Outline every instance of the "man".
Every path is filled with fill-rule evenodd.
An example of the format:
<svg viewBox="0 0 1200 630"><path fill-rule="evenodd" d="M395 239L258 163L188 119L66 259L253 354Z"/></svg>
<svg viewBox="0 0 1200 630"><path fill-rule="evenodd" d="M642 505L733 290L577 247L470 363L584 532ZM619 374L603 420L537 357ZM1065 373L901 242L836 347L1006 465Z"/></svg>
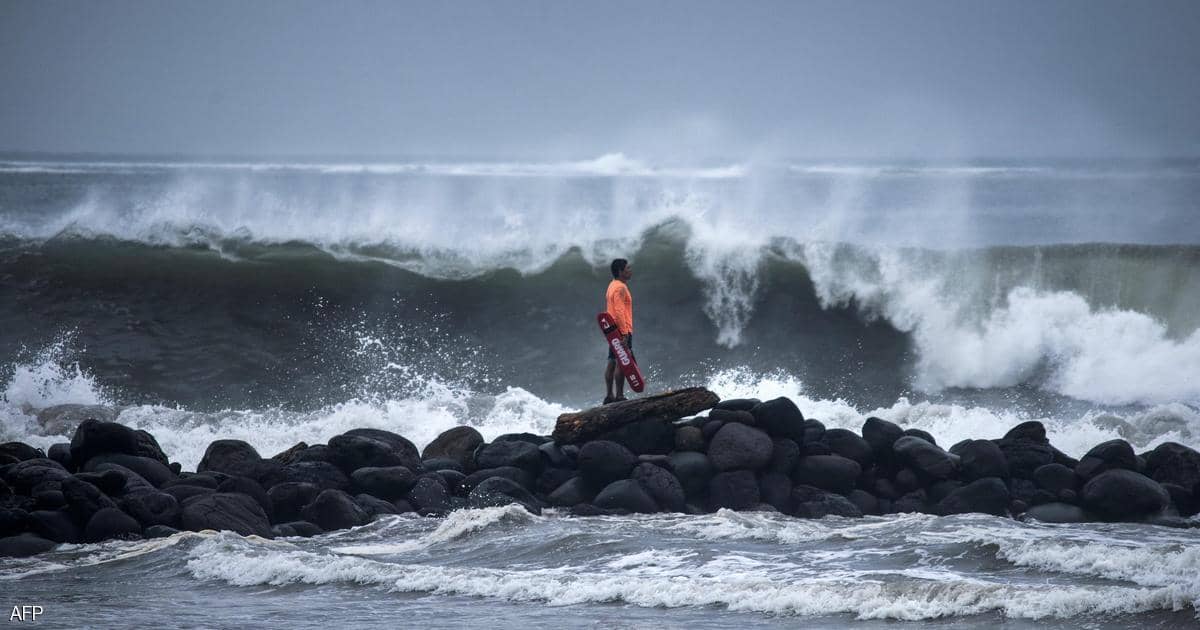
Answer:
<svg viewBox="0 0 1200 630"><path fill-rule="evenodd" d="M627 260L618 258L612 261L611 268L613 279L608 286L606 293L606 310L614 319L626 349L632 354L633 315L632 310L632 300L627 283L632 276L632 269ZM624 391L625 380L621 371L617 368L615 354L609 346L607 366L605 372L606 396L603 404L625 400Z"/></svg>

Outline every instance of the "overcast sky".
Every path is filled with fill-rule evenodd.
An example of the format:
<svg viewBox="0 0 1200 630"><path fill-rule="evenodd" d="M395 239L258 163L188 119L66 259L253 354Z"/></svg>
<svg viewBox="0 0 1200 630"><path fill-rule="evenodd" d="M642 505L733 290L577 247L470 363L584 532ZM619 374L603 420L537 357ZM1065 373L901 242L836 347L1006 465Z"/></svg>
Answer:
<svg viewBox="0 0 1200 630"><path fill-rule="evenodd" d="M683 162L707 158L894 158L1200 156L1200 1L696 2L306 2L30 1L0 0L0 151L80 152L246 156L429 156L574 160L619 151L640 159Z"/></svg>

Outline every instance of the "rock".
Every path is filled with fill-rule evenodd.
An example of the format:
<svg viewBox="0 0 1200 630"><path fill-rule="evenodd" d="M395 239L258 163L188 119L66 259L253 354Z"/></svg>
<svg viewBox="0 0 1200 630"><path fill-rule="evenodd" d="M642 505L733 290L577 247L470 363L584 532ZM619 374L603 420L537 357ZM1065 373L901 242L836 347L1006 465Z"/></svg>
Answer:
<svg viewBox="0 0 1200 630"><path fill-rule="evenodd" d="M719 402L712 408L715 410L743 411L750 411L762 401L754 398L745 398L743 399L727 399Z"/></svg>
<svg viewBox="0 0 1200 630"><path fill-rule="evenodd" d="M52 541L60 543L76 543L83 542L83 533L75 523L70 513L65 510L39 510L29 513L28 531Z"/></svg>
<svg viewBox="0 0 1200 630"><path fill-rule="evenodd" d="M15 535L27 530L29 513L23 509L0 506L0 537L5 537Z"/></svg>
<svg viewBox="0 0 1200 630"><path fill-rule="evenodd" d="M676 452L670 456L673 472L681 484L689 501L696 501L705 496L710 481L715 472L715 469L705 454L696 452Z"/></svg>
<svg viewBox="0 0 1200 630"><path fill-rule="evenodd" d="M1076 491L1078 487L1078 479L1072 469L1057 463L1051 463L1039 467L1033 471L1033 479L1039 488L1056 494L1066 490Z"/></svg>
<svg viewBox="0 0 1200 630"><path fill-rule="evenodd" d="M800 411L792 401L784 396L757 404L750 410L756 421L757 425L773 437L791 439L799 445L803 444L805 440L805 419Z"/></svg>
<svg viewBox="0 0 1200 630"><path fill-rule="evenodd" d="M117 453L108 453L98 455L86 461L83 465L83 471L94 472L100 464L111 463L120 465L133 471L157 488L161 488L167 483L175 479L175 476L166 465L154 459L139 456Z"/></svg>
<svg viewBox="0 0 1200 630"><path fill-rule="evenodd" d="M1154 515L1166 508L1170 501L1170 495L1158 483L1138 473L1123 469L1115 469L1101 473L1083 485L1081 496L1084 506L1109 520L1131 520Z"/></svg>
<svg viewBox="0 0 1200 630"><path fill-rule="evenodd" d="M21 442L12 441L0 444L0 455L9 455L13 457L18 461L23 461L31 459L45 458L46 454L41 450Z"/></svg>
<svg viewBox="0 0 1200 630"><path fill-rule="evenodd" d="M393 501L404 496L416 482L417 477L411 470L403 466L393 466L391 467L364 467L356 470L350 475L354 486L358 490L389 501Z"/></svg>
<svg viewBox="0 0 1200 630"><path fill-rule="evenodd" d="M624 446L610 441L596 440L584 444L580 450L579 459L579 466L580 476L593 488L603 488L617 480L627 478L632 469L637 463L637 457Z"/></svg>
<svg viewBox="0 0 1200 630"><path fill-rule="evenodd" d="M185 473L183 475L165 485L164 489L181 485L189 485L207 488L215 490L219 486L221 482L228 478L233 478L226 475L221 475L222 479L218 480L216 477L209 474Z"/></svg>
<svg viewBox="0 0 1200 630"><path fill-rule="evenodd" d="M272 456L270 459L279 463L285 465L299 461L300 454L307 450L309 446L306 442L302 441L285 450Z"/></svg>
<svg viewBox="0 0 1200 630"><path fill-rule="evenodd" d="M943 515L970 513L981 513L999 516L1006 516L1010 498L1008 490L1003 480L998 477L988 477L973 481L955 490L937 503L936 512Z"/></svg>
<svg viewBox="0 0 1200 630"><path fill-rule="evenodd" d="M180 530L166 525L152 525L144 529L143 536L148 539L165 538L180 533Z"/></svg>
<svg viewBox="0 0 1200 630"><path fill-rule="evenodd" d="M457 494L466 492L464 485L466 477L463 473L453 470L443 469L435 471L445 482L451 494Z"/></svg>
<svg viewBox="0 0 1200 630"><path fill-rule="evenodd" d="M897 498L903 493L898 490L893 482L886 478L877 478L874 483L871 492L876 496L883 499L893 500Z"/></svg>
<svg viewBox="0 0 1200 630"><path fill-rule="evenodd" d="M960 459L961 477L968 482L991 477L1005 479L1010 476L1007 461L1000 447L990 440L968 440L955 451Z"/></svg>
<svg viewBox="0 0 1200 630"><path fill-rule="evenodd" d="M635 513L652 513L658 511L658 506L654 500L637 481L630 479L622 479L610 483L598 493L593 503L597 507L608 510L622 510Z"/></svg>
<svg viewBox="0 0 1200 630"><path fill-rule="evenodd" d="M792 484L787 475L777 472L769 472L759 479L760 496L761 500L780 512L790 514L794 506L792 500Z"/></svg>
<svg viewBox="0 0 1200 630"><path fill-rule="evenodd" d="M240 493L251 497L259 504L270 521L274 521L272 500L265 489L255 480L244 477L233 477L219 484L217 491L224 493Z"/></svg>
<svg viewBox="0 0 1200 630"><path fill-rule="evenodd" d="M716 434L725 423L723 421L715 420L710 420L701 425L701 429L703 437L706 443Z"/></svg>
<svg viewBox="0 0 1200 630"><path fill-rule="evenodd" d="M514 467L499 467L479 470L465 477L462 482L462 488L469 492L487 479L497 477L508 479L527 489L532 489L537 481L529 471Z"/></svg>
<svg viewBox="0 0 1200 630"><path fill-rule="evenodd" d="M654 464L642 463L634 467L631 474L631 479L638 482L662 510L670 512L682 512L685 504L685 495L682 485L672 472Z"/></svg>
<svg viewBox="0 0 1200 630"><path fill-rule="evenodd" d="M303 449L295 453L290 462L283 462L285 465L306 462L324 462L333 465L333 453L326 444L316 444Z"/></svg>
<svg viewBox="0 0 1200 630"><path fill-rule="evenodd" d="M1008 431L1002 439L1006 440L1027 441L1040 444L1048 444L1045 427L1040 421L1028 421L1017 425Z"/></svg>
<svg viewBox="0 0 1200 630"><path fill-rule="evenodd" d="M32 497L35 505L38 509L57 509L66 505L65 497L60 490L47 490L35 493Z"/></svg>
<svg viewBox="0 0 1200 630"><path fill-rule="evenodd" d="M246 495L238 493L214 493L190 499L182 508L181 522L184 529L191 531L213 530L224 531L232 531L242 535L255 535L268 538L272 535L270 524L265 513L254 499Z"/></svg>
<svg viewBox="0 0 1200 630"><path fill-rule="evenodd" d="M1137 458L1131 445L1123 439L1114 439L1102 443L1089 450L1074 469L1075 474L1085 482L1108 470L1122 469L1136 472L1139 468Z"/></svg>
<svg viewBox="0 0 1200 630"><path fill-rule="evenodd" d="M324 533L323 529L317 525L308 521L296 520L274 526L282 529L280 530L286 532L286 536L291 537L312 537Z"/></svg>
<svg viewBox="0 0 1200 630"><path fill-rule="evenodd" d="M749 470L736 470L734 471L720 472L712 477L708 485L708 493L710 505L714 510L722 508L736 510L746 510L752 508L760 502L759 487L754 473Z"/></svg>
<svg viewBox="0 0 1200 630"><path fill-rule="evenodd" d="M422 458L430 458L443 457L458 461L465 471L474 469L474 465L468 467L467 463L471 456L478 447L484 443L484 439L477 429L467 426L457 426L444 432L427 445L422 452Z"/></svg>
<svg viewBox="0 0 1200 630"><path fill-rule="evenodd" d="M368 520L373 520L379 516L397 514L397 508L390 502L364 493L355 496L353 501L366 513Z"/></svg>
<svg viewBox="0 0 1200 630"><path fill-rule="evenodd" d="M801 457L800 448L795 441L788 438L777 438L773 440L773 445L771 459L768 465L769 472L780 473L786 475L790 475L795 468Z"/></svg>
<svg viewBox="0 0 1200 630"><path fill-rule="evenodd" d="M485 480L473 489L467 498L467 505L473 508L493 507L514 504L520 505L533 514L541 514L541 503L525 489L508 479L497 477L493 477Z"/></svg>
<svg viewBox="0 0 1200 630"><path fill-rule="evenodd" d="M85 530L85 539L89 542L98 542L111 539L127 539L140 538L142 530L141 526L134 518L115 508L104 508L97 512L88 520Z"/></svg>
<svg viewBox="0 0 1200 630"><path fill-rule="evenodd" d="M68 470L73 470L75 466L70 454L70 444L65 442L51 445L47 452L47 457L52 460L57 462Z"/></svg>
<svg viewBox="0 0 1200 630"><path fill-rule="evenodd" d="M123 495L135 492L148 491L156 491L157 489L144 478L133 471L116 463L107 462L95 466L95 472L100 474L109 473L119 474L124 477L124 487L121 493Z"/></svg>
<svg viewBox="0 0 1200 630"><path fill-rule="evenodd" d="M1190 448L1174 442L1167 442L1159 445L1146 456L1146 471L1149 477L1161 483L1172 483L1188 489L1195 488L1200 482L1200 453Z"/></svg>
<svg viewBox="0 0 1200 630"><path fill-rule="evenodd" d="M1200 506L1198 506L1192 491L1176 484L1170 483L1161 483L1162 487L1167 491L1170 498L1171 503L1180 516L1185 518L1190 517L1200 511Z"/></svg>
<svg viewBox="0 0 1200 630"><path fill-rule="evenodd" d="M838 455L820 455L801 458L792 475L795 484L815 487L824 490L841 494L845 494L851 491L855 486L862 470L857 462Z"/></svg>
<svg viewBox="0 0 1200 630"><path fill-rule="evenodd" d="M863 439L867 442L876 458L882 461L890 461L892 454L892 445L904 435L903 429L897 424L875 417L868 417L864 423L862 430Z"/></svg>
<svg viewBox="0 0 1200 630"><path fill-rule="evenodd" d="M446 487L430 477L420 477L405 498L419 513L426 516L443 514L448 511L449 503L449 495ZM332 529L319 521L313 521L327 529Z"/></svg>
<svg viewBox="0 0 1200 630"><path fill-rule="evenodd" d="M0 538L0 557L27 557L52 550L56 547L57 543L32 534L19 534L21 535Z"/></svg>
<svg viewBox="0 0 1200 630"><path fill-rule="evenodd" d="M818 420L814 419L807 419L804 423L804 442L796 441L802 448L809 443L819 442L823 439L826 429L825 425Z"/></svg>
<svg viewBox="0 0 1200 630"><path fill-rule="evenodd" d="M927 501L931 504L936 504L948 496L953 492L961 488L965 485L963 482L955 479L937 481L932 483L925 489L927 497Z"/></svg>
<svg viewBox="0 0 1200 630"><path fill-rule="evenodd" d="M908 513L927 512L927 495L923 489L918 489L905 494L893 501L892 506L893 511L897 513Z"/></svg>
<svg viewBox="0 0 1200 630"><path fill-rule="evenodd" d="M765 467L770 461L774 445L769 435L762 430L739 423L728 422L718 431L709 444L707 451L709 459L718 470L724 471L744 469L749 470L757 470Z"/></svg>
<svg viewBox="0 0 1200 630"><path fill-rule="evenodd" d="M169 465L169 460L154 436L145 430L135 430L136 451L133 455L151 459L165 466Z"/></svg>
<svg viewBox="0 0 1200 630"><path fill-rule="evenodd" d="M856 461L864 469L870 467L874 461L874 453L868 442L857 434L846 429L835 428L826 430L822 441L828 444L832 453Z"/></svg>
<svg viewBox="0 0 1200 630"><path fill-rule="evenodd" d="M818 441L808 441L801 446L800 456L803 457L821 455L833 455L832 450L825 443Z"/></svg>
<svg viewBox="0 0 1200 630"><path fill-rule="evenodd" d="M916 437L923 440L937 447L936 441L932 435L926 431L914 428L904 429L904 436Z"/></svg>
<svg viewBox="0 0 1200 630"><path fill-rule="evenodd" d="M846 499L855 505L863 515L878 515L882 514L878 499L870 493L860 489L855 489L846 495Z"/></svg>
<svg viewBox="0 0 1200 630"><path fill-rule="evenodd" d="M1009 465L1011 476L1026 479L1032 478L1033 473L1038 467L1054 462L1054 451L1048 444L1025 440L1002 439L997 443Z"/></svg>
<svg viewBox="0 0 1200 630"><path fill-rule="evenodd" d="M153 490L139 490L134 492L127 493L120 498L118 502L121 509L137 520L142 527L158 525L168 525L173 526L178 524L181 514L180 501L170 493Z"/></svg>
<svg viewBox="0 0 1200 630"><path fill-rule="evenodd" d="M96 512L108 508L117 508L116 503L95 486L91 484L74 477L68 477L62 481L62 492L72 514L79 523L87 523Z"/></svg>
<svg viewBox="0 0 1200 630"><path fill-rule="evenodd" d="M757 420L755 416L747 410L735 410L713 409L708 416L710 420L719 420L726 423L734 422L753 426L757 426Z"/></svg>
<svg viewBox="0 0 1200 630"><path fill-rule="evenodd" d="M405 463L401 464L415 471L421 470L422 455L413 443L399 434L380 429L368 428L359 428L348 431L343 435L349 436L364 437L382 442L388 445L394 453L401 457Z"/></svg>
<svg viewBox="0 0 1200 630"><path fill-rule="evenodd" d="M924 478L932 480L948 479L954 477L958 472L958 458L948 453L927 440L917 437L906 435L895 442L893 448L897 461L909 467Z"/></svg>
<svg viewBox="0 0 1200 630"><path fill-rule="evenodd" d="M534 490L541 495L546 495L552 492L564 483L570 479L578 476L578 472L574 469L558 468L545 468L535 481Z"/></svg>
<svg viewBox="0 0 1200 630"><path fill-rule="evenodd" d="M669 419L664 419L651 417L630 422L600 435L598 439L616 442L621 444L636 454L665 454L671 452L674 446L675 427Z"/></svg>
<svg viewBox="0 0 1200 630"><path fill-rule="evenodd" d="M311 483L322 489L334 489L346 491L351 488L350 478L338 467L330 463L322 461L304 461L298 463L286 465L274 470L270 474L259 478L260 483L268 490L279 483L292 482L302 482Z"/></svg>
<svg viewBox="0 0 1200 630"><path fill-rule="evenodd" d="M917 473L910 468L905 467L896 472L895 479L895 489L902 495L921 488L921 481Z"/></svg>
<svg viewBox="0 0 1200 630"><path fill-rule="evenodd" d="M422 459L423 470L432 471L450 470L466 474L465 470L461 463L453 459L441 457Z"/></svg>
<svg viewBox="0 0 1200 630"><path fill-rule="evenodd" d="M62 481L71 475L58 463L52 460L43 458L34 458L10 464L3 475L15 493L29 496L37 488L44 490L51 489L60 489Z"/></svg>
<svg viewBox="0 0 1200 630"><path fill-rule="evenodd" d="M511 466L525 470L535 475L541 470L542 462L542 456L539 447L524 441L501 441L483 445L476 453L476 466L481 469Z"/></svg>
<svg viewBox="0 0 1200 630"><path fill-rule="evenodd" d="M576 464L575 460L566 453L557 443L551 441L545 443L538 447L542 457L543 465L546 466L562 468L574 468Z"/></svg>
<svg viewBox="0 0 1200 630"><path fill-rule="evenodd" d="M247 443L241 440L222 439L211 442L197 467L197 472L215 471L234 476L244 476L254 478L260 477L262 458L254 448ZM87 461L77 459L75 461Z"/></svg>
<svg viewBox="0 0 1200 630"><path fill-rule="evenodd" d="M589 502L593 499L594 495L581 477L574 477L564 483L548 495L548 500L551 505L559 507L569 507L583 503Z"/></svg>
<svg viewBox="0 0 1200 630"><path fill-rule="evenodd" d="M700 452L704 450L705 446L705 440L703 432L700 428L692 426L676 428L674 438L674 451L695 451Z"/></svg>
<svg viewBox="0 0 1200 630"><path fill-rule="evenodd" d="M345 529L365 524L368 520L368 515L353 499L348 493L340 490L327 489L322 491L308 504L301 511L304 520L314 523L326 531Z"/></svg>
<svg viewBox="0 0 1200 630"><path fill-rule="evenodd" d="M394 450L390 444L384 441L359 435L341 434L330 439L328 445L333 463L348 475L361 467L380 467L403 466L413 469L421 468L420 458L409 458Z"/></svg>
<svg viewBox="0 0 1200 630"><path fill-rule="evenodd" d="M802 518L823 518L827 516L837 516L854 518L863 516L861 510L853 503L844 497L815 487L804 485L797 485L793 490L792 500L794 505L793 515Z"/></svg>
<svg viewBox="0 0 1200 630"><path fill-rule="evenodd" d="M1039 505L1029 508L1023 515L1023 519L1033 519L1047 523L1081 523L1091 520L1086 512L1080 507L1064 503L1053 502Z"/></svg>
<svg viewBox="0 0 1200 630"><path fill-rule="evenodd" d="M94 456L105 453L119 453L137 456L139 448L138 435L131 429L119 423L88 419L81 422L74 434L70 444L71 460L77 463L86 462Z"/></svg>
<svg viewBox="0 0 1200 630"><path fill-rule="evenodd" d="M522 441L539 447L544 444L552 442L551 438L527 432L521 433L513 433L503 434L495 438L493 442L514 441Z"/></svg>
<svg viewBox="0 0 1200 630"><path fill-rule="evenodd" d="M275 485L267 491L272 504L272 511L277 521L288 521L299 520L304 506L308 505L323 490L314 484L303 482L286 482Z"/></svg>
<svg viewBox="0 0 1200 630"><path fill-rule="evenodd" d="M167 494L175 498L176 502L181 505L190 498L215 493L215 488L193 485L173 485L163 489L163 493Z"/></svg>

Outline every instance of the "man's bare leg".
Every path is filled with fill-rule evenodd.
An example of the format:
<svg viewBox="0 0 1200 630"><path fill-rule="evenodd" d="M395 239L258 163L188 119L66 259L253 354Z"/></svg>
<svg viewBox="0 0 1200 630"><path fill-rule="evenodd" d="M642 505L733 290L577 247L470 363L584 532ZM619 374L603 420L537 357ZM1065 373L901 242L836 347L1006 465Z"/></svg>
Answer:
<svg viewBox="0 0 1200 630"><path fill-rule="evenodd" d="M616 370L616 361L609 358L605 372L606 397L605 398L606 401L613 399L613 387L614 383L619 377Z"/></svg>

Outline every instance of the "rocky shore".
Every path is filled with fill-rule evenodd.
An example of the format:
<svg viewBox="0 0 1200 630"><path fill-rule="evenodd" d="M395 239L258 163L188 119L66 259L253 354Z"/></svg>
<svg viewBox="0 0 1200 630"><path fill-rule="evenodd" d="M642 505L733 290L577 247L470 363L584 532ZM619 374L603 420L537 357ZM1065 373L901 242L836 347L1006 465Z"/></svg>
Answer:
<svg viewBox="0 0 1200 630"><path fill-rule="evenodd" d="M70 443L54 444L47 452L19 442L0 443L0 556L30 556L66 543L167 536L182 530L227 530L264 537L308 536L361 525L382 515L409 513L436 517L457 509L519 504L535 514L550 506L578 515L665 512L703 513L722 509L775 511L801 518L842 517L917 512L945 515L974 512L1051 522L1138 521L1179 527L1197 524L1188 518L1200 511L1200 452L1169 442L1140 454L1125 440L1103 442L1076 461L1051 445L1040 422L1026 422L1011 428L1002 438L967 440L943 449L930 434L867 417L858 433L809 419L787 398L722 400L698 387L561 415L553 435L508 434L487 443L473 427L459 426L445 432L421 450L401 435L377 429L354 429L315 446L302 443L267 458L238 439L212 441L195 472L185 472L164 453L153 435L103 419L89 418L77 425Z"/></svg>

